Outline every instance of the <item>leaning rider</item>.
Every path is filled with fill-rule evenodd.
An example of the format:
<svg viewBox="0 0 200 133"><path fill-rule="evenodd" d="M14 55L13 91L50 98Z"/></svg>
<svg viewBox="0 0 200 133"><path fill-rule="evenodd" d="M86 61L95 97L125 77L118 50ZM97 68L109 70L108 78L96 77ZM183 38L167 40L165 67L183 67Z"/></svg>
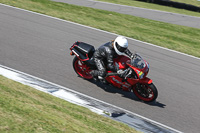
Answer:
<svg viewBox="0 0 200 133"><path fill-rule="evenodd" d="M105 79L104 79L107 73L105 64L107 64L107 69L112 70L110 71L116 72L120 75L123 75L124 71L119 69L118 67L114 65L113 60L113 58L118 56L119 55L126 55L131 58L133 58L135 54L131 53L128 48L128 42L126 38L122 36L119 36L114 40L100 46L95 52L93 56L93 58L97 68L97 70L90 71L94 79L98 78L101 81L105 81ZM108 63L105 63L106 62Z"/></svg>

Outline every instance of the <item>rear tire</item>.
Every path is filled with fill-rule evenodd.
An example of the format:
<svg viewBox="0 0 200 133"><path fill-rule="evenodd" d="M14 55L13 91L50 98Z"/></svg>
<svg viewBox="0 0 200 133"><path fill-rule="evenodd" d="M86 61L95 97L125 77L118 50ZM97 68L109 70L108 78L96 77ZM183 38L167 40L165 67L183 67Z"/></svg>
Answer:
<svg viewBox="0 0 200 133"><path fill-rule="evenodd" d="M133 89L134 94L141 100L145 102L151 102L155 101L158 95L158 93L157 89L153 83L149 84L140 84L139 83L140 87L135 87L137 88Z"/></svg>
<svg viewBox="0 0 200 133"><path fill-rule="evenodd" d="M85 79L92 79L93 78L91 74L90 75L91 70L90 67L89 67L83 62L78 58L76 56L73 60L73 67L75 72L81 77Z"/></svg>

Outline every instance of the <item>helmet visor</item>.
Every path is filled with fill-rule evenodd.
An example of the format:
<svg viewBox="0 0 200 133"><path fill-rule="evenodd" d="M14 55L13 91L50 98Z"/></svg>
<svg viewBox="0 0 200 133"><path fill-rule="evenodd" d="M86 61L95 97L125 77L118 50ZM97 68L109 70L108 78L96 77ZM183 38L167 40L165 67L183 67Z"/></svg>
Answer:
<svg viewBox="0 0 200 133"><path fill-rule="evenodd" d="M121 47L116 41L116 49L117 47L118 51L123 52L128 48Z"/></svg>

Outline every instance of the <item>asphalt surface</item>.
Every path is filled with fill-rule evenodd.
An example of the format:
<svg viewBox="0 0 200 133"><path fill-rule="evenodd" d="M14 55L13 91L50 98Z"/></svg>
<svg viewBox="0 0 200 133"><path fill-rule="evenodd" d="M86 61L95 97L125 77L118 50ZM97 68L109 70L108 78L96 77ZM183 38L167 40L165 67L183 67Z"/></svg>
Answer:
<svg viewBox="0 0 200 133"><path fill-rule="evenodd" d="M200 99L199 95L200 77L200 59L173 52L130 39L129 40L129 48L132 52L134 50L140 53L150 64L150 72L148 77L151 78L158 89L159 94L156 103L146 104L139 101L129 93L124 92L120 90L112 88L102 88L93 83L82 79L77 76L72 67L72 63L73 57L69 55L69 47L77 40L92 44L96 47L116 37L116 35L89 28L68 22L16 9L0 5L0 64L32 75L66 87L88 95L138 114L156 121L181 131L188 133L196 133L200 131L199 127L200 123Z"/></svg>
<svg viewBox="0 0 200 133"><path fill-rule="evenodd" d="M180 25L196 28L200 28L200 17L197 17L180 14L155 10L142 8L135 7L109 3L99 1L91 0L52 0L55 1L60 2L77 5L82 6L105 10L117 12L119 13L131 15L140 17L154 20L168 23Z"/></svg>

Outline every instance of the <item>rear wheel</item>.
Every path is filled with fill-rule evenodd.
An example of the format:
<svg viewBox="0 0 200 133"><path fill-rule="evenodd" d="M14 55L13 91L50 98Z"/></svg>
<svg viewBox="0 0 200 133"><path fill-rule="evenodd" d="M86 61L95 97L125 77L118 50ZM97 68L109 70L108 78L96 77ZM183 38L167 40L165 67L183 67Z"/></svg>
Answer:
<svg viewBox="0 0 200 133"><path fill-rule="evenodd" d="M91 74L90 73L91 71L90 66L89 68L86 64L76 57L75 57L73 61L73 67L76 73L81 77L87 79L92 79L93 78Z"/></svg>
<svg viewBox="0 0 200 133"><path fill-rule="evenodd" d="M153 83L149 84L138 84L135 89L133 89L134 94L141 100L145 102L151 102L155 100L156 100L157 96L158 96L158 92L157 89Z"/></svg>

